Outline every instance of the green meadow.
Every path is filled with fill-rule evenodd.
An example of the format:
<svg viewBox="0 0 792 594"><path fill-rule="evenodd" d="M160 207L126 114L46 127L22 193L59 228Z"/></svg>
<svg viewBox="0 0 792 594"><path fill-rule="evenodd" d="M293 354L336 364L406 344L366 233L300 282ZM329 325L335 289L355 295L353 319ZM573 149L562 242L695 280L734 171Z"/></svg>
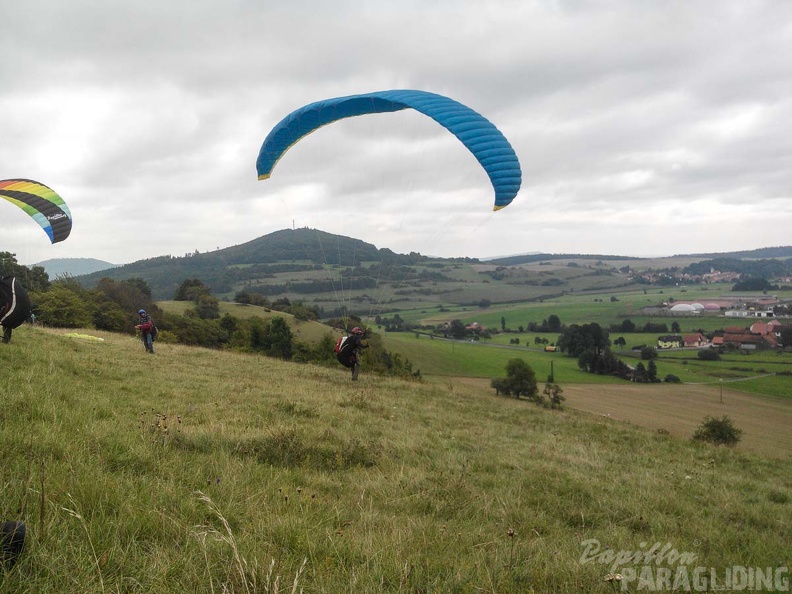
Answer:
<svg viewBox="0 0 792 594"><path fill-rule="evenodd" d="M571 409L553 411L507 397L453 374L409 382L365 374L353 384L345 370L284 362L259 356L165 344L150 356L132 336L87 330L63 331L23 327L0 350L0 518L26 522L26 548L15 566L0 565L0 591L6 593L171 592L373 592L587 592L638 591L637 573L656 590L670 590L683 573L691 590L720 590L733 567L758 568L782 585L792 540L792 457L772 458L700 443ZM457 344L405 335L397 339L427 346L426 359L439 370L464 356L484 376L496 374L508 349ZM556 357L528 351L541 376L553 360L560 383L582 381ZM675 552L660 559L635 555L656 545ZM618 572L622 582L605 581Z"/></svg>
<svg viewBox="0 0 792 594"><path fill-rule="evenodd" d="M560 352L545 352L530 341L529 346L509 345L500 341L458 341L439 339L413 333L386 333L383 338L386 348L407 357L423 375L462 376L484 378L502 377L508 360L517 357L527 362L534 370L539 381L545 381L552 371L556 382L581 384L624 384L626 380L583 372L578 367L576 358L569 357ZM682 382L718 385L723 381L731 388L753 394L787 398L792 398L792 353L725 354L721 361L700 361L695 350L661 351L657 361L658 377L663 378L669 374L676 375ZM628 351L616 352L627 364L634 365L641 361L639 353ZM643 339L637 344L651 344L648 339L656 335L640 335ZM765 377L780 372L785 374Z"/></svg>

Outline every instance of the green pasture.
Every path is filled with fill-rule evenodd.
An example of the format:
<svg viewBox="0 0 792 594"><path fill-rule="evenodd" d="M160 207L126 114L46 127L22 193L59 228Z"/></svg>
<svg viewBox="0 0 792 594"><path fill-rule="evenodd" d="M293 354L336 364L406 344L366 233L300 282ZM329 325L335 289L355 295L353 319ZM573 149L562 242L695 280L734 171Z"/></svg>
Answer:
<svg viewBox="0 0 792 594"><path fill-rule="evenodd" d="M605 328L622 323L626 319L630 319L638 328L649 322L666 324L670 330L674 321L680 324L680 333L689 333L699 330L712 331L731 326L749 326L756 318L741 318L707 314L692 316L648 316L636 314L641 308L659 304L671 298L679 301L717 299L720 295L729 296L731 285L710 285L703 288L693 287L686 289L665 289L651 288L635 290L581 294L566 294L562 296L540 300L508 304L499 304L484 308L469 306L445 306L443 311L436 307L411 308L398 313L402 318L414 324L438 324L456 319L468 323L477 322L489 328L501 330L501 318L505 319L506 327L516 331L520 326L527 327L530 322L540 323L552 315L557 315L565 326L571 324L597 323ZM780 299L792 299L792 292L777 292Z"/></svg>
<svg viewBox="0 0 792 594"><path fill-rule="evenodd" d="M576 359L559 352L545 352L536 346L512 346L484 341L451 341L410 333L385 333L382 338L387 349L407 357L422 374L429 375L492 378L504 376L506 363L513 358L519 358L527 362L534 370L539 381L545 381L552 368L556 383L580 383L623 384L625 380L583 372L578 368ZM722 381L732 389L760 395L792 397L792 375L775 375L771 377L760 377L767 374L792 371L792 353L778 354L767 352L767 358L759 358L758 354L745 356L728 354L722 361L699 361L696 350L660 351L660 357L655 361L660 379L671 373L684 382L719 385ZM634 366L641 361L639 353L624 350L616 354L628 364Z"/></svg>
<svg viewBox="0 0 792 594"><path fill-rule="evenodd" d="M673 373L687 382L696 383L707 383L717 385L721 382L727 384L729 388L757 394L788 398L792 398L792 375L788 375L792 370L792 353L782 353L770 351L762 351L750 354L724 352L720 361L703 361L698 359L696 352L684 351L659 351L659 357L656 361L657 368L665 373Z"/></svg>
<svg viewBox="0 0 792 594"><path fill-rule="evenodd" d="M384 333L383 338L385 348L408 358L413 364L413 369L420 369L422 374L431 375L490 378L503 376L506 363L512 358L520 358L529 363L536 372L539 379L544 380L550 373L552 364L557 382L592 383L607 383L616 381L612 378L583 373L577 367L576 360L565 356L560 353L548 353L520 347L511 347L480 342L453 341L436 338L432 339L424 335L417 339L414 333Z"/></svg>

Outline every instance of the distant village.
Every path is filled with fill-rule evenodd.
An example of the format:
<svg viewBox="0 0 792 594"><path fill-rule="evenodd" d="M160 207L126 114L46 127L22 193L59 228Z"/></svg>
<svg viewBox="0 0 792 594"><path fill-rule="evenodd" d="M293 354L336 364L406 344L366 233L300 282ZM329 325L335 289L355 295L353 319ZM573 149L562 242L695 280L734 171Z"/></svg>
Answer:
<svg viewBox="0 0 792 594"><path fill-rule="evenodd" d="M621 270L628 273L633 281L645 284L663 286L676 286L696 284L737 283L746 278L746 271L719 270L711 267L707 272L697 272L698 266L694 265L683 270L671 269L657 269L642 271L635 271L626 266ZM792 285L792 275L788 274L788 265L785 272L773 279L778 285ZM741 263L741 268L751 268L749 263ZM762 276L762 272L758 270L757 276Z"/></svg>
<svg viewBox="0 0 792 594"><path fill-rule="evenodd" d="M709 347L747 351L792 347L792 343L785 345L782 336L789 337L792 332L792 303L784 302L773 296L722 296L713 300L699 301L676 301L664 303L661 307L652 307L642 308L638 313L642 315L680 317L692 317L712 315L719 315L734 319L734 323L725 327L722 333L717 333L709 339L701 333L685 334L671 334L658 337L657 348L664 349L672 348ZM746 322L740 325L740 321Z"/></svg>
<svg viewBox="0 0 792 594"><path fill-rule="evenodd" d="M774 296L727 295L704 301L683 301L671 300L655 306L644 307L634 312L635 316L645 316L675 318L691 318L707 316L728 318L730 323L721 331L717 331L708 336L702 332L661 334L657 337L656 349L709 348L720 351L735 350L747 352L771 349L792 348L792 302L785 302ZM476 322L465 325L461 330L469 336L486 336L493 331ZM438 329L447 335L452 334L452 324L447 322ZM544 339L545 350L555 351L556 347ZM547 327L536 327L536 331L545 332L550 331ZM675 321L670 327L678 328L679 324ZM618 333L616 329L610 328L611 333Z"/></svg>

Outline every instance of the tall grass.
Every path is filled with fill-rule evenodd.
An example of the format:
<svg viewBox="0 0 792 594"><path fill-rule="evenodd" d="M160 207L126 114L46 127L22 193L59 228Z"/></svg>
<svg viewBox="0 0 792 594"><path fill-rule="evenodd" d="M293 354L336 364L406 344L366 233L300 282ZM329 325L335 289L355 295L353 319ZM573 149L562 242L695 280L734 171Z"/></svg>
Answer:
<svg viewBox="0 0 792 594"><path fill-rule="evenodd" d="M29 531L25 551L16 566L0 569L0 591L9 593L164 592L608 592L609 565L581 562L584 540L595 539L614 550L634 550L643 542L670 542L679 551L695 551L701 565L720 568L735 565L771 567L788 564L792 531L792 462L746 455L567 411L550 412L451 379L415 384L365 375L353 385L345 371L286 363L255 356L162 344L152 357L131 337L88 331L105 341L83 340L40 329L22 328L0 350L0 518L24 520Z"/></svg>

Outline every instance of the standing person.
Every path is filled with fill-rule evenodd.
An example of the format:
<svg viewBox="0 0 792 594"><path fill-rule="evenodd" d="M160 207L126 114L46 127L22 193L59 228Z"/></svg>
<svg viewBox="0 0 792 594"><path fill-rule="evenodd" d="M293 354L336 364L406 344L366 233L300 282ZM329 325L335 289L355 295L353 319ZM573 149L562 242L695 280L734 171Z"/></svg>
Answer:
<svg viewBox="0 0 792 594"><path fill-rule="evenodd" d="M2 342L7 344L10 340L12 335L12 330L18 327L28 319L31 314L31 302L27 292L16 277L7 276L0 278L0 324L3 330Z"/></svg>
<svg viewBox="0 0 792 594"><path fill-rule="evenodd" d="M144 309L140 309L138 313L140 317L139 322L134 328L139 331L141 339L143 342L147 352L154 354L153 345L154 336L156 330L153 319L150 315L148 315Z"/></svg>
<svg viewBox="0 0 792 594"><path fill-rule="evenodd" d="M368 345L362 342L364 334L363 330L358 327L354 327L351 332L350 339L352 351L350 359L352 363L351 369L352 371L352 380L357 382L360 368L360 350L368 348Z"/></svg>

